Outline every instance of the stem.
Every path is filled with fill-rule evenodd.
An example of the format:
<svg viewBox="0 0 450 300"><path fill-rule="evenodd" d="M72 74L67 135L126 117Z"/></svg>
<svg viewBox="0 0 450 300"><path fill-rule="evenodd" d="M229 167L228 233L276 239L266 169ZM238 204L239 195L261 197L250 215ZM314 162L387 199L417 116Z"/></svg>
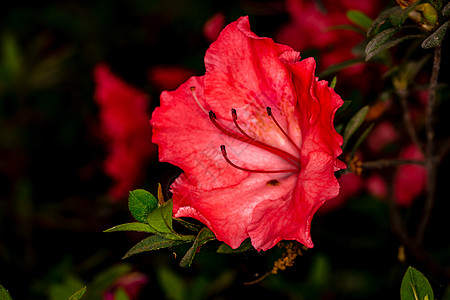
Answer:
<svg viewBox="0 0 450 300"><path fill-rule="evenodd" d="M431 217L431 213L434 205L436 190L436 183L437 171L434 153L434 115L436 95L436 90L441 59L441 45L435 46L433 66L428 93L428 99L426 109L426 136L425 167L427 171L427 192L421 221L418 226L415 238L415 241L418 245L422 243L426 228L427 227Z"/></svg>
<svg viewBox="0 0 450 300"><path fill-rule="evenodd" d="M387 167L393 167L406 164L411 164L424 165L424 161L413 160L395 159L381 159L379 160L366 162L362 163L361 167L367 169L379 169Z"/></svg>
<svg viewBox="0 0 450 300"><path fill-rule="evenodd" d="M396 92L399 97L399 98L403 113L403 122L407 132L413 142L422 153L424 153L424 150L422 145L419 139L416 131L414 127L408 107L407 100L407 94L406 90L401 92Z"/></svg>
<svg viewBox="0 0 450 300"><path fill-rule="evenodd" d="M422 264L436 277L440 276L444 276L446 279L450 278L450 268L443 268L431 258L428 254L424 252L420 245L414 242L408 235L407 230L393 194L392 175L388 176L388 182L392 183L388 185L388 202L390 215L390 221L392 228L393 232L399 239L401 243L407 250L410 255L415 259Z"/></svg>

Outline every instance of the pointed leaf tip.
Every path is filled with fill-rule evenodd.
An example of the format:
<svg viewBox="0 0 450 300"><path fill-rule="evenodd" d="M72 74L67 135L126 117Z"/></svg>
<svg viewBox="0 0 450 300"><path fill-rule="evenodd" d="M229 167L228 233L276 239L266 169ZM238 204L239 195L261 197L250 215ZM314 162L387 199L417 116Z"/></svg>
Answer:
<svg viewBox="0 0 450 300"><path fill-rule="evenodd" d="M158 207L158 201L152 194L145 190L141 189L137 189L129 192L128 206L130 211L132 215L138 222L145 223L147 218L147 215Z"/></svg>
<svg viewBox="0 0 450 300"><path fill-rule="evenodd" d="M213 240L216 238L212 231L208 228L204 227L198 234L194 241L193 245L190 248L180 262L180 266L183 267L187 267L191 266L192 263L195 255L198 251L201 246L209 241Z"/></svg>
<svg viewBox="0 0 450 300"><path fill-rule="evenodd" d="M450 21L447 21L447 22L440 26L434 33L429 36L422 42L421 46L423 49L427 49L435 47L441 44L445 36Z"/></svg>
<svg viewBox="0 0 450 300"><path fill-rule="evenodd" d="M83 287L73 294L68 300L78 300L82 298L85 293L87 288L86 287L85 285L84 287Z"/></svg>
<svg viewBox="0 0 450 300"><path fill-rule="evenodd" d="M363 122L369 110L369 106L367 105L366 105L357 112L350 120L345 128L343 137L344 141L342 148L345 149L349 139L350 139L352 135L353 135Z"/></svg>
<svg viewBox="0 0 450 300"><path fill-rule="evenodd" d="M409 267L406 272L402 281L401 286L400 292L401 300L420 299L434 299L434 296L432 288L429 282L425 276L420 272L413 267Z"/></svg>
<svg viewBox="0 0 450 300"><path fill-rule="evenodd" d="M153 235L144 239L138 243L133 247L124 255L123 260L133 255L144 252L166 248L182 244L189 242L189 239L183 240L175 240L167 239L159 235Z"/></svg>
<svg viewBox="0 0 450 300"><path fill-rule="evenodd" d="M372 39L369 41L365 49L365 52L366 56L367 56L376 50L385 43L395 34L401 29L397 28L390 28L383 31L378 34Z"/></svg>
<svg viewBox="0 0 450 300"><path fill-rule="evenodd" d="M166 202L162 205L147 215L146 221L157 233L166 237L175 239L179 236L173 229L172 225L172 221L173 201L171 200Z"/></svg>
<svg viewBox="0 0 450 300"><path fill-rule="evenodd" d="M5 289L0 283L0 299L3 300L12 300L12 298L9 293L7 289L6 291L6 287Z"/></svg>
<svg viewBox="0 0 450 300"><path fill-rule="evenodd" d="M362 11L356 10L349 10L347 13L347 18L353 23L367 30L371 25L373 21L373 20L364 13Z"/></svg>

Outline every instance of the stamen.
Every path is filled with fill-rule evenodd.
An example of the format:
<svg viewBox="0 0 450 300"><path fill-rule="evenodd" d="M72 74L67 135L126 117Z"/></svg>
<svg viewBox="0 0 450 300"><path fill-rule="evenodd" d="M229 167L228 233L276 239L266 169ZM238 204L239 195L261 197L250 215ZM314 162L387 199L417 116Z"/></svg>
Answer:
<svg viewBox="0 0 450 300"><path fill-rule="evenodd" d="M279 124L272 113L271 109L270 107L266 107L268 115L272 118L272 119L276 125L288 140L294 147L297 151L300 155L301 154L301 150L300 149L297 145L290 137L286 132Z"/></svg>
<svg viewBox="0 0 450 300"><path fill-rule="evenodd" d="M278 156L286 161L298 169L300 169L300 159L287 152L251 138L247 134L243 135L233 130L226 128L217 122L216 114L212 111L209 112L209 117L211 121L215 126L217 128L224 133L232 138L233 138L251 145L255 146L272 153Z"/></svg>
<svg viewBox="0 0 450 300"><path fill-rule="evenodd" d="M231 109L233 121L235 125L241 133L247 137L248 138L252 140L255 140L245 133L243 129L238 125L237 120L237 114L235 109L233 108Z"/></svg>
<svg viewBox="0 0 450 300"><path fill-rule="evenodd" d="M257 173L295 173L299 171L298 169L277 170L257 170L249 169L238 166L229 160L226 150L225 145L221 145L220 148L221 148L221 152L225 160L232 166L240 170L248 172Z"/></svg>
<svg viewBox="0 0 450 300"><path fill-rule="evenodd" d="M208 112L200 103L196 95L195 90L196 90L195 86L191 86L190 89L194 99L195 100L197 104L200 108L205 114L208 114Z"/></svg>

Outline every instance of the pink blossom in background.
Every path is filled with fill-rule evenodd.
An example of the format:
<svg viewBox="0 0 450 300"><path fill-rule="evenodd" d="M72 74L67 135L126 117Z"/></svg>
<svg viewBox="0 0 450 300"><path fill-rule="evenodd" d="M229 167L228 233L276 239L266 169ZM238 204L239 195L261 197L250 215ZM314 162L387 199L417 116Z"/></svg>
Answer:
<svg viewBox="0 0 450 300"><path fill-rule="evenodd" d="M147 275L137 272L133 272L120 277L117 281L109 290L103 293L103 300L115 300L115 293L118 288L122 288L128 296L130 300L138 300L141 292L142 288L148 283L149 279Z"/></svg>
<svg viewBox="0 0 450 300"><path fill-rule="evenodd" d="M172 90L177 88L180 84L184 82L190 77L194 75L194 71L182 66L175 66L157 65L151 67L148 72L148 77L151 84L161 90Z"/></svg>
<svg viewBox="0 0 450 300"><path fill-rule="evenodd" d="M149 117L147 113L149 104L149 100L146 94L127 84L111 73L109 67L105 65L98 65L94 71L94 77L96 85L95 95L95 99L100 109L100 119L105 139L108 143L108 155L105 161L105 172L114 180L114 184L109 193L113 201L118 201L127 197L129 191L133 189L142 175L151 156L156 151L155 146L151 142L151 128L148 122Z"/></svg>
<svg viewBox="0 0 450 300"><path fill-rule="evenodd" d="M368 137L366 141L366 146L367 144L368 149L374 153L380 152L383 148L395 141L399 138L399 134L392 124L393 123L387 122L382 122L377 124Z"/></svg>
<svg viewBox="0 0 450 300"><path fill-rule="evenodd" d="M312 48L320 50L321 66L323 68L353 58L352 49L360 42L364 40L364 36L354 31L341 29L332 31L332 27L350 23L346 16L347 10L359 10L374 18L380 12L382 1L375 0L359 1L339 0L335 1L329 0L322 0L323 8L318 5L316 1L302 0L286 0L286 8L291 17L291 22L281 29L277 38L280 42L290 45L295 49L307 49Z"/></svg>
<svg viewBox="0 0 450 300"><path fill-rule="evenodd" d="M365 181L365 186L369 194L370 194L380 199L385 199L388 195L387 185L385 180L381 175L377 173L372 173Z"/></svg>
<svg viewBox="0 0 450 300"><path fill-rule="evenodd" d="M208 19L204 25L203 32L206 39L210 42L212 42L216 40L219 35L219 34L224 27L225 25L225 16L223 13L219 12L214 15L209 19Z"/></svg>
<svg viewBox="0 0 450 300"><path fill-rule="evenodd" d="M319 209L318 213L327 213L334 210L338 209L345 205L347 200L358 195L364 185L363 183L363 179L359 176L353 173L347 173L340 176L338 180L340 186L340 190L338 195L332 199L328 201Z"/></svg>
<svg viewBox="0 0 450 300"><path fill-rule="evenodd" d="M276 37L277 41L291 46L297 50L316 49L319 53L319 65L318 69L321 71L332 65L352 59L356 57L352 49L365 39L365 35L348 29L336 29L335 26L350 24L350 22L346 16L347 10L359 10L371 17L375 18L381 10L386 1L372 0L359 1L341 0L322 0L323 7L320 7L317 1L303 0L286 0L286 9L291 18L290 22L281 28ZM339 73L340 77L344 76L345 79L338 80L338 84L351 82L364 90L373 89L375 83L379 82L370 79L380 73L380 66L360 63L347 68L343 70ZM361 76L364 71L364 77Z"/></svg>
<svg viewBox="0 0 450 300"><path fill-rule="evenodd" d="M394 178L394 195L398 204L402 206L410 206L414 200L424 192L426 185L426 169L422 166L410 164L400 166L397 171ZM424 159L423 155L419 149L412 143L401 151L399 158L403 159L420 160Z"/></svg>
<svg viewBox="0 0 450 300"><path fill-rule="evenodd" d="M161 93L161 106L154 111L151 122L153 126L153 141L159 145L159 160L179 166L184 172L172 185L175 217L192 217L202 222L212 230L218 239L236 249L248 236L256 250L268 250L281 240L296 240L308 247L313 247L310 235L310 226L313 215L324 202L336 196L339 191L339 184L333 173L346 166L336 158L341 154L342 137L335 131L333 123L334 115L343 102L326 81L318 81L314 74L315 62L312 58L300 60L300 54L288 46L274 43L272 39L260 37L250 30L248 17L243 17L226 27L205 54L206 75L199 77L192 77L175 91Z"/></svg>

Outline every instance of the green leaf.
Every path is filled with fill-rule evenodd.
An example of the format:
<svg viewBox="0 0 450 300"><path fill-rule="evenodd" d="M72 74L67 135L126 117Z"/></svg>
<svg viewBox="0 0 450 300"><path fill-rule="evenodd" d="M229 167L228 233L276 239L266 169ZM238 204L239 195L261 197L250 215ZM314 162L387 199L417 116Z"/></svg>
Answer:
<svg viewBox="0 0 450 300"><path fill-rule="evenodd" d="M199 248L200 247L207 242L215 239L216 238L214 234L211 230L206 227L204 227L198 234L194 241L193 245L190 248L180 262L180 266L183 267L189 267L192 263L193 259Z"/></svg>
<svg viewBox="0 0 450 300"><path fill-rule="evenodd" d="M208 242L216 239L216 237L212 231L209 228L205 227L204 226L197 236L197 238L199 246L201 246Z"/></svg>
<svg viewBox="0 0 450 300"><path fill-rule="evenodd" d="M218 247L217 253L226 254L228 254L241 253L248 250L252 248L251 240L249 238L245 240L244 240L240 246L238 248L234 249L224 243Z"/></svg>
<svg viewBox="0 0 450 300"><path fill-rule="evenodd" d="M12 300L12 298L7 290L0 284L0 299L3 300Z"/></svg>
<svg viewBox="0 0 450 300"><path fill-rule="evenodd" d="M370 40L366 46L365 51L366 56L368 56L375 51L384 44L394 35L398 32L399 32L400 28L390 28L383 31L378 34L371 40Z"/></svg>
<svg viewBox="0 0 450 300"><path fill-rule="evenodd" d="M81 299L84 294L85 294L86 290L86 286L83 287L73 294L68 300L77 300Z"/></svg>
<svg viewBox="0 0 450 300"><path fill-rule="evenodd" d="M129 209L132 215L138 222L145 223L148 214L154 210L158 207L158 200L150 193L142 189L136 189L129 193L128 203Z"/></svg>
<svg viewBox="0 0 450 300"><path fill-rule="evenodd" d="M363 122L369 110L369 106L367 105L362 108L351 118L346 127L344 131L343 140L344 138L343 146L342 146L345 150L347 142L360 126Z"/></svg>
<svg viewBox="0 0 450 300"><path fill-rule="evenodd" d="M442 10L442 15L445 16L450 16L450 1Z"/></svg>
<svg viewBox="0 0 450 300"><path fill-rule="evenodd" d="M441 44L444 37L450 21L447 21L447 22L440 26L434 33L429 36L422 42L421 47L424 49L432 48L437 46Z"/></svg>
<svg viewBox="0 0 450 300"><path fill-rule="evenodd" d="M407 19L409 14L415 7L421 3L421 0L417 1L412 4L404 9L397 10L392 12L389 16L390 21L393 26L399 26L403 24L406 20Z"/></svg>
<svg viewBox="0 0 450 300"><path fill-rule="evenodd" d="M154 235L144 239L138 243L133 247L124 255L123 259L127 258L133 255L144 252L156 250L170 247L186 243L190 241L189 239L181 240L176 240L168 239L162 236L158 235Z"/></svg>
<svg viewBox="0 0 450 300"><path fill-rule="evenodd" d="M373 21L367 32L367 36L373 36L378 30L381 26L389 21L389 16L397 11L401 11L402 10L399 6L395 6L384 11Z"/></svg>
<svg viewBox="0 0 450 300"><path fill-rule="evenodd" d="M343 31L341 30L352 31L362 35L365 35L365 32L361 27L350 24L341 24L343 25L338 25L327 27L327 30L330 31L334 30L338 30Z"/></svg>
<svg viewBox="0 0 450 300"><path fill-rule="evenodd" d="M402 281L400 290L401 300L413 300L417 299L421 300L426 299L433 300L434 296L432 288L429 282L425 276L414 268L413 267L409 267L406 272Z"/></svg>
<svg viewBox="0 0 450 300"><path fill-rule="evenodd" d="M332 82L330 83L330 87L334 89L336 85L337 81L337 76L334 76Z"/></svg>
<svg viewBox="0 0 450 300"><path fill-rule="evenodd" d="M22 71L23 60L21 54L19 50L19 46L16 39L13 35L9 34L4 34L2 38L2 52L3 56L2 63L7 71L9 76L13 78L20 74Z"/></svg>
<svg viewBox="0 0 450 300"><path fill-rule="evenodd" d="M175 240L180 238L180 235L175 232L172 227L172 219L173 201L171 200L166 202L150 213L147 217L147 222L157 233L166 237L167 238L175 239Z"/></svg>
<svg viewBox="0 0 450 300"><path fill-rule="evenodd" d="M174 218L172 219L178 222L182 225L188 229L192 231L199 231L202 227L198 225L191 223L180 218Z"/></svg>
<svg viewBox="0 0 450 300"><path fill-rule="evenodd" d="M365 29L368 29L371 25L373 21L372 19L362 12L358 10L349 10L346 15L347 15L347 18L353 23Z"/></svg>
<svg viewBox="0 0 450 300"><path fill-rule="evenodd" d="M353 148L351 153L350 158L351 159L353 158L357 150L360 146L364 140L365 140L373 128L374 126L373 122L363 133L358 139Z"/></svg>
<svg viewBox="0 0 450 300"><path fill-rule="evenodd" d="M399 37L384 44L378 48L374 51L367 55L365 60L368 61L380 53L390 48L395 46L400 43L407 40L417 38L421 38L424 36L422 35L409 35L405 36Z"/></svg>
<svg viewBox="0 0 450 300"><path fill-rule="evenodd" d="M131 223L127 223L115 226L104 231L104 232L108 232L127 231L145 232L150 233L157 233L157 231L147 224L143 223L135 222Z"/></svg>

